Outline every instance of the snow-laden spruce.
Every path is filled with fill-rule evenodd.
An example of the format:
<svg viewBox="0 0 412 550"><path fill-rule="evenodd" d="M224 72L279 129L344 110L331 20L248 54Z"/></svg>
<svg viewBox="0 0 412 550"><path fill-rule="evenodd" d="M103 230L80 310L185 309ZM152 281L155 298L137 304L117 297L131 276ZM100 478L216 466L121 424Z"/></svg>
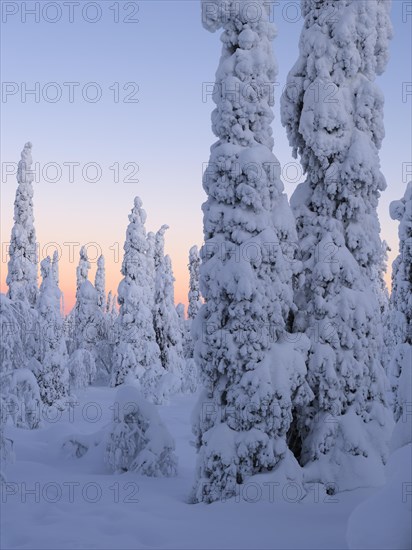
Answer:
<svg viewBox="0 0 412 550"><path fill-rule="evenodd" d="M148 280L150 284L150 292L151 306L153 309L154 303L155 288L156 270L156 258L155 260L156 252L156 233L152 232L148 232L147 237L147 245L148 245L146 257L147 257L147 274ZM164 233L168 226L162 226L159 232Z"/></svg>
<svg viewBox="0 0 412 550"><path fill-rule="evenodd" d="M97 292L98 296L98 305L104 312L106 307L106 301L105 278L105 260L103 255L100 255L97 262L97 268L95 278L95 288Z"/></svg>
<svg viewBox="0 0 412 550"><path fill-rule="evenodd" d="M117 322L118 328L118 342L115 346L111 382L111 386L118 386L126 381L137 381L144 395L153 401L158 401L157 388L157 382L162 373L159 348L156 342L156 338L153 322L152 306L153 300L151 296L152 282L148 272L147 261L148 246L145 227L146 213L142 207L142 200L137 196L134 200L134 206L129 217L129 225L127 229L124 247L124 256L121 270L123 278L118 287L118 301L120 308Z"/></svg>
<svg viewBox="0 0 412 550"><path fill-rule="evenodd" d="M109 329L109 333L108 337L110 341L114 343L116 340L115 329L116 331L115 325L115 321L117 318L117 311L116 307L117 301L117 296L113 294L110 290L107 296L106 309L105 314L106 312L106 317Z"/></svg>
<svg viewBox="0 0 412 550"><path fill-rule="evenodd" d="M190 329L191 321L185 318L185 309L183 304L179 303L176 307L177 317L178 315L179 327L180 333L183 345L183 352L184 362L182 378L182 384L181 389L183 393L193 393L198 389L199 376L197 366L193 358L193 342L190 333Z"/></svg>
<svg viewBox="0 0 412 550"><path fill-rule="evenodd" d="M106 299L105 268L105 260L103 255L100 255L97 262L97 268L95 278L95 287L97 294L97 305L101 312L99 323L99 327L98 336L93 350L93 354L95 359L97 373L96 377L99 383L105 385L108 383L111 372L112 355L113 351L113 345L116 341L116 336L114 328L114 320L112 316L113 298L111 290Z"/></svg>
<svg viewBox="0 0 412 550"><path fill-rule="evenodd" d="M136 472L147 476L162 477L168 477L175 476L177 472L177 459L174 453L175 444L172 437L161 420L155 406L145 400L144 396L135 388L131 386L123 386L117 391L113 410L113 421L108 429L105 461L112 471L119 473L130 471Z"/></svg>
<svg viewBox="0 0 412 550"><path fill-rule="evenodd" d="M76 348L89 350L90 352L94 352L96 344L101 338L102 327L104 323L103 318L104 313L100 302L101 298L101 294L92 284L88 279L88 273L90 266L85 248L81 248L79 264L77 270L77 286L75 310L75 326ZM99 273L99 285L104 284L101 280L105 276ZM102 262L98 268L102 271Z"/></svg>
<svg viewBox="0 0 412 550"><path fill-rule="evenodd" d="M56 284L60 291L60 312L62 316L63 318L64 316L64 295L59 286L60 277L59 274L59 254L58 250L55 250L53 254L51 266L54 279Z"/></svg>
<svg viewBox="0 0 412 550"><path fill-rule="evenodd" d="M384 70L388 57L388 41L392 33L389 15L390 2L382 0L346 0L341 2L302 0L302 12L305 19L300 41L300 55L289 76L282 98L282 117L295 157L299 154L308 179L299 185L291 200L297 223L300 248L304 271L295 297L299 313L295 320L295 329L306 331L312 342L308 364L308 381L315 396L310 405L301 409L298 420L299 441L294 450L306 468L306 480L334 484L330 490L342 490L381 482L391 427L390 415L385 398L386 380L380 355L380 347L383 339L382 322L377 292L380 284L383 248L379 234L380 229L376 211L380 192L387 186L380 170L379 151L384 136L383 117L383 98L374 80Z"/></svg>
<svg viewBox="0 0 412 550"><path fill-rule="evenodd" d="M85 246L81 246L80 253L79 263L76 269L76 291L78 292L83 282L88 281L88 274L91 266L87 254L87 250Z"/></svg>
<svg viewBox="0 0 412 550"><path fill-rule="evenodd" d="M9 249L10 259L8 263L8 272L6 281L8 286L8 297L12 300L26 302L31 306L35 305L38 293L37 276L38 265L36 235L34 226L33 205L33 189L34 171L32 171L32 145L29 141L24 147L18 166L17 177L18 185L14 205L14 224L12 230Z"/></svg>
<svg viewBox="0 0 412 550"><path fill-rule="evenodd" d="M188 348L189 326L187 321L185 317L185 308L184 304L180 303L176 305L176 313L177 313L179 329L183 347L183 354L186 359L189 355L188 354Z"/></svg>
<svg viewBox="0 0 412 550"><path fill-rule="evenodd" d="M188 317L190 320L194 320L202 304L201 299L199 283L200 255L197 246L192 246L189 252L189 262L188 266L189 270L189 285L188 302L189 300L188 309Z"/></svg>
<svg viewBox="0 0 412 550"><path fill-rule="evenodd" d="M183 346L179 321L174 302L174 279L170 257L164 254L164 233L168 227L164 225L156 234L154 262L156 272L153 317L153 321L157 343L160 351L160 357L161 363L166 372L162 377L162 385L165 397L180 390L184 368Z"/></svg>
<svg viewBox="0 0 412 550"><path fill-rule="evenodd" d="M404 196L401 200L392 202L390 206L390 212L392 219L399 221L399 254L393 263L390 326L391 331L394 337L394 347L390 367L390 375L391 383L394 394L394 411L396 423L395 432L397 441L404 442L412 442L412 423L410 406L412 391L412 182L409 182Z"/></svg>
<svg viewBox="0 0 412 550"><path fill-rule="evenodd" d="M202 303L200 297L199 277L200 261L200 255L197 246L193 246L189 251L189 262L188 266L189 274L188 310L188 318L186 322L188 330L186 331L184 343L184 353L186 358L193 358L194 348L194 344L191 329L192 323L200 309Z"/></svg>
<svg viewBox="0 0 412 550"><path fill-rule="evenodd" d="M36 428L40 420L27 411L36 410L36 405L40 405L39 389L35 377L28 367L31 359L36 362L40 355L41 341L41 329L38 313L35 307L37 302L38 294L37 274L38 264L36 236L34 225L33 206L33 187L34 173L32 169L32 145L28 141L23 149L17 172L18 185L14 205L14 223L11 235L9 252L10 256L6 281L8 288L7 296L1 296L0 315L2 338L0 355L2 368L0 384L9 405L13 410L13 421L18 427Z"/></svg>
<svg viewBox="0 0 412 550"><path fill-rule="evenodd" d="M102 327L104 323L103 312L98 303L99 297L98 292L88 279L88 274L90 267L90 263L87 256L86 248L83 246L80 251L80 257L78 266L76 272L77 277L76 294L76 303L74 309L74 346L70 355L69 366L71 387L75 389L83 388L91 383L96 377L97 372L96 365L96 346L101 338Z"/></svg>
<svg viewBox="0 0 412 550"><path fill-rule="evenodd" d="M53 264L48 255L40 264L42 280L37 305L41 329L41 344L39 360L32 368L37 380L40 390L40 395L43 403L50 406L55 405L63 409L69 393L69 373L67 367L68 356L63 329L63 319L61 313L61 292L56 281L56 274L57 266Z"/></svg>
<svg viewBox="0 0 412 550"><path fill-rule="evenodd" d="M37 428L40 422L40 410L41 402L39 386L35 377L29 368L40 365L35 357L40 348L40 327L35 328L36 334L35 342L30 338L32 327L38 325L38 316L36 310L19 301L14 303L6 296L0 293L0 322L1 332L0 363L1 367L0 376L0 392L12 420L17 427L32 429Z"/></svg>
<svg viewBox="0 0 412 550"><path fill-rule="evenodd" d="M74 330L73 336L74 344L74 349L82 347L84 336L81 330L80 326L82 322L82 315L80 311L81 305L81 290L82 284L88 281L88 274L91 266L88 259L86 247L82 246L80 250L80 254L79 263L76 269L76 303L75 303L73 320Z"/></svg>
<svg viewBox="0 0 412 550"><path fill-rule="evenodd" d="M247 10L239 1L205 2L203 6L203 25L212 32L222 27L223 50L217 74L213 99L217 106L212 115L212 128L219 140L212 146L209 166L204 174L203 185L209 199L203 206L205 243L201 250L200 291L205 300L194 322L195 356L205 387L194 416L194 430L199 451L196 483L192 500L209 502L235 495L237 485L242 483L252 474L273 468L287 453L286 437L292 417L292 393L301 395L299 385L304 386L305 366L302 372L290 365L290 371L278 358L278 346L286 333L288 320L293 308L292 281L296 264L286 257L285 248L296 242L295 223L280 181L280 166L272 152L273 88L277 70L272 50L275 28L269 21L269 4L263 1L254 2L256 10Z"/></svg>
<svg viewBox="0 0 412 550"><path fill-rule="evenodd" d="M0 487L6 480L4 472L5 465L9 462L13 462L15 457L13 448L14 444L13 440L5 436L5 429L9 414L9 404L5 397L0 392Z"/></svg>
<svg viewBox="0 0 412 550"><path fill-rule="evenodd" d="M26 364L27 360L25 355L24 342L24 326L23 321L18 310L10 299L3 294L0 294L0 318L1 340L0 353L1 375L1 387L4 387L6 377L15 370Z"/></svg>

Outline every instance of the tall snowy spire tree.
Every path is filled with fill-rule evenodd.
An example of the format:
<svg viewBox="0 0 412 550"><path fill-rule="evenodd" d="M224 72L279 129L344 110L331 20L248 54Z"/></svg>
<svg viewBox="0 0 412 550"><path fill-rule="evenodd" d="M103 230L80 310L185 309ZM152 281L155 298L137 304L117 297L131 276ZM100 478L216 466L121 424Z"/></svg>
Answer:
<svg viewBox="0 0 412 550"><path fill-rule="evenodd" d="M97 262L97 268L95 278L95 287L98 294L98 306L105 312L106 302L105 279L105 260L103 255L100 255Z"/></svg>
<svg viewBox="0 0 412 550"><path fill-rule="evenodd" d="M81 291L84 283L88 282L88 273L91 266L88 259L86 247L82 246L80 250L80 254L79 263L76 269L76 301L74 309L74 340L75 348L81 348L84 338L83 329L85 325L84 320L83 309L84 309L82 304L84 296L84 292Z"/></svg>
<svg viewBox="0 0 412 550"><path fill-rule="evenodd" d="M64 296L62 291L60 290L59 285L59 254L57 250L55 250L53 254L52 262L51 266L54 279L58 288L59 288L60 294L60 311L62 316L64 316Z"/></svg>
<svg viewBox="0 0 412 550"><path fill-rule="evenodd" d="M206 29L213 32L223 27L223 50L216 76L213 99L217 106L212 115L212 128L219 140L212 146L209 166L204 174L203 185L209 198L203 206L205 243L201 250L200 289L205 302L195 320L195 357L206 389L199 402L194 428L199 452L196 482L192 500L210 502L236 495L237 487L250 475L273 468L286 454L286 436L291 420L291 398L286 381L289 373L279 371L280 363L271 353L273 342L282 338L292 307L292 263L285 256L282 250L285 243L296 242L295 224L280 179L280 166L272 152L273 88L277 70L272 50L275 29L269 20L269 4L263 0L254 2L255 10L245 9L244 2L234 1L203 2L203 23Z"/></svg>
<svg viewBox="0 0 412 550"><path fill-rule="evenodd" d="M184 366L183 349L183 344L178 315L174 303L174 279L170 257L164 254L164 235L169 226L163 225L160 230L156 233L154 263L156 272L155 279L155 285L153 319L157 343L159 347L162 366L170 376L165 381L167 387L164 388L165 397L170 393L178 391L181 387L181 380Z"/></svg>
<svg viewBox="0 0 412 550"><path fill-rule="evenodd" d="M49 255L41 263L41 269L42 281L37 305L42 331L42 343L39 367L35 373L39 385L42 402L48 405L59 405L64 408L64 400L69 394L69 374L67 368L67 351L63 331L63 320L60 309L61 299L61 292L58 287L55 276L57 266L53 265Z"/></svg>
<svg viewBox="0 0 412 550"><path fill-rule="evenodd" d="M395 420L407 430L408 419L410 431L410 413L409 409L411 397L412 365L412 182L409 182L404 196L401 200L392 202L390 206L390 212L392 219L399 221L399 254L393 264L390 324L390 328L394 336L394 349L392 353L390 368L390 375L394 396L394 408Z"/></svg>
<svg viewBox="0 0 412 550"><path fill-rule="evenodd" d="M155 261L156 249L156 234L153 232L149 232L147 235L147 242L148 246L147 253L147 274L151 287L150 295L152 302L152 308L153 304L155 289L155 285L156 271L155 267L156 259ZM166 231L167 226L164 226Z"/></svg>
<svg viewBox="0 0 412 550"><path fill-rule="evenodd" d="M384 134L383 121L383 97L374 82L376 75L383 73L388 57L388 41L392 35L389 14L390 1L382 0L358 0L332 1L302 0L302 12L305 19L300 41L300 56L290 73L282 99L282 117L295 157L299 154L307 178L296 190L290 202L296 217L304 273L295 298L300 313L295 320L295 327L305 331L311 340L308 368L308 380L315 397L311 404L301 410L299 422L301 464L305 465L307 480L333 484L331 490L342 490L381 481L391 423L385 399L386 380L379 352L383 336L380 310L376 291L381 275L383 249L379 234L380 229L376 210L380 193L386 187L378 156Z"/></svg>
<svg viewBox="0 0 412 550"><path fill-rule="evenodd" d="M38 265L36 235L34 226L33 207L33 186L34 174L31 168L33 162L32 157L32 144L27 141L21 154L21 159L18 164L17 179L18 184L14 206L14 225L12 230L10 243L7 282L8 288L8 296L11 300L27 302L31 307L35 306L38 293L37 274Z"/></svg>
<svg viewBox="0 0 412 550"><path fill-rule="evenodd" d="M189 270L189 291L188 298L189 302L188 309L188 317L191 321L195 318L201 306L200 292L199 285L199 278L200 258L197 246L192 246L189 252L189 262L188 266Z"/></svg>
<svg viewBox="0 0 412 550"><path fill-rule="evenodd" d="M138 381L145 395L155 401L156 397L156 382L162 371L159 348L156 342L151 305L152 301L151 294L152 286L147 267L147 258L148 246L145 227L146 213L142 207L142 200L138 196L134 200L134 206L129 216L129 220L124 247L124 256L121 270L123 278L118 287L118 302L120 307L118 319L119 337L114 353L111 386L121 385L126 379Z"/></svg>

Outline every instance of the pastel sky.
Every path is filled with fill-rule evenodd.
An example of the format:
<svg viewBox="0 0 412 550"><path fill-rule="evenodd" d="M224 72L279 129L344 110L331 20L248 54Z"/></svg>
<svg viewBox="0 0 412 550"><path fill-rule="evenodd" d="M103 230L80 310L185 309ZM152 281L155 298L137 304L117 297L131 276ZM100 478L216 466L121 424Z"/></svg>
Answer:
<svg viewBox="0 0 412 550"><path fill-rule="evenodd" d="M203 165L208 161L210 146L215 139L210 129L211 99L203 94L207 83L213 82L220 54L219 36L202 29L199 0L119 2L111 1L81 2L2 2L2 103L1 146L2 168L1 191L1 231L2 235L1 290L6 291L7 258L6 247L11 232L16 179L11 173L25 141L33 141L33 158L39 165L34 199L37 236L42 259L56 247L61 251L60 276L67 312L74 304L75 272L80 244L87 244L92 264L91 277L93 281L98 252L106 255L107 289L117 290L125 232L134 195L141 196L148 216L147 230L157 230L164 222L170 226L166 239L166 251L171 255L176 279L175 302L187 300L187 256L190 245L202 243L202 203L205 199L201 181ZM391 46L391 59L386 72L378 81L386 97L385 114L386 136L381 155L382 167L388 186L380 201L379 211L383 237L391 247L390 264L397 253L397 224L388 215L389 202L402 196L411 172L411 106L412 100L411 49L412 6L410 1L395 0L392 10L394 37ZM275 153L282 165L285 187L289 197L302 177L293 161L285 132L280 123L279 100L288 71L296 60L302 23L297 2L273 1L272 12L279 32L273 47L279 64L274 123ZM37 10L37 14L24 13L24 8ZM38 97L27 92L37 88ZM102 97L94 102L97 92Z"/></svg>

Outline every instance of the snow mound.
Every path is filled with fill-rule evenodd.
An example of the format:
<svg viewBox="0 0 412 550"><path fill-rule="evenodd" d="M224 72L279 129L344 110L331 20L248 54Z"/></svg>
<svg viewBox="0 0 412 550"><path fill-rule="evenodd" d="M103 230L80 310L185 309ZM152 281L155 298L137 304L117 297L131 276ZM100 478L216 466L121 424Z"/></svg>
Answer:
<svg viewBox="0 0 412 550"><path fill-rule="evenodd" d="M411 523L412 505L411 490L411 459L412 445L410 444L396 451L390 458L387 468L388 481L386 485L374 495L356 507L349 519L347 533L347 540L349 548L355 550L367 549L380 550L409 550L412 546L412 534Z"/></svg>

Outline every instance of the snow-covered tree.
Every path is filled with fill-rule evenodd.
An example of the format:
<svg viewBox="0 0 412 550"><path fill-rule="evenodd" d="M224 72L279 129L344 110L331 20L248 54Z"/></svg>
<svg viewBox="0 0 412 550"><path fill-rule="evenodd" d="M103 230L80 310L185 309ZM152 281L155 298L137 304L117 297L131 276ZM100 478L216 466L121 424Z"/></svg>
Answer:
<svg viewBox="0 0 412 550"><path fill-rule="evenodd" d="M188 330L186 331L184 343L184 352L186 357L193 358L194 346L193 339L191 333L191 328L192 322L195 318L202 304L200 297L199 279L200 257L197 246L193 246L189 252L189 262L188 267L189 271L188 316L186 323Z"/></svg>
<svg viewBox="0 0 412 550"><path fill-rule="evenodd" d="M60 309L61 299L61 293L56 281L56 265L53 265L48 255L41 263L42 282L37 303L41 329L41 350L38 364L33 370L39 385L41 398L44 404L64 406L64 402L69 393L69 374L67 368L67 352L63 329L63 320Z"/></svg>
<svg viewBox="0 0 412 550"><path fill-rule="evenodd" d="M1 386L4 387L6 377L12 374L14 370L26 365L27 359L25 352L22 332L24 331L24 322L12 301L4 294L0 294L0 332L1 338L0 355L1 373L2 381Z"/></svg>
<svg viewBox="0 0 412 550"><path fill-rule="evenodd" d="M102 336L102 330L104 333L103 321L103 313L98 303L98 293L90 281L86 280L81 285L77 293L77 297L75 315L75 326L76 348L88 349L89 351L93 351L96 344Z"/></svg>
<svg viewBox="0 0 412 550"><path fill-rule="evenodd" d="M106 314L108 314L112 311L111 310L113 303L113 294L111 290L110 290L107 296L106 307Z"/></svg>
<svg viewBox="0 0 412 550"><path fill-rule="evenodd" d="M113 406L114 414L112 423L109 427L105 456L105 460L112 471L120 473L128 471L133 471L147 476L162 477L168 477L175 476L177 471L177 460L173 452L175 445L173 439L162 422L154 405L148 403L140 392L131 386L122 386L117 392L115 402Z"/></svg>
<svg viewBox="0 0 412 550"><path fill-rule="evenodd" d="M176 305L176 310L183 348L183 353L185 358L193 356L193 347L190 335L190 327L188 322L185 317L185 308L184 304L180 303Z"/></svg>
<svg viewBox="0 0 412 550"><path fill-rule="evenodd" d="M85 246L81 246L79 263L76 269L76 292L81 288L82 283L88 280L88 273L91 266L87 254L87 250Z"/></svg>
<svg viewBox="0 0 412 550"><path fill-rule="evenodd" d="M13 459L13 441L8 438L6 438L4 433L9 413L9 405L5 398L0 394L0 487L4 480L3 475L3 465Z"/></svg>
<svg viewBox="0 0 412 550"><path fill-rule="evenodd" d="M116 307L118 302L117 301L117 295L114 295L113 298L111 307L110 312L113 315L111 316L117 317L118 313L117 311L117 307Z"/></svg>
<svg viewBox="0 0 412 550"><path fill-rule="evenodd" d="M155 281L155 288L153 316L153 320L157 343L160 351L160 357L162 365L169 375L167 380L163 381L170 385L168 392L172 393L179 390L181 385L181 379L184 367L183 348L179 321L174 302L174 279L170 257L164 254L164 236L167 226L163 226L156 234L155 263L156 274Z"/></svg>
<svg viewBox="0 0 412 550"><path fill-rule="evenodd" d="M69 315L67 319L68 339L68 346L70 354L76 349L82 346L81 345L83 340L83 335L80 328L81 319L80 308L80 291L82 284L88 280L88 273L91 266L87 256L87 249L82 245L80 252L79 264L76 269L76 301L73 310Z"/></svg>
<svg viewBox="0 0 412 550"><path fill-rule="evenodd" d="M296 302L299 312L295 319L295 328L305 331L311 340L308 368L308 381L314 394L312 402L301 410L299 420L301 450L299 458L305 468L307 480L334 484L335 491L381 481L391 426L385 395L387 381L382 366L380 348L383 337L380 305L377 296L384 250L379 235L380 229L376 211L380 192L387 186L380 170L379 151L384 134L383 121L383 98L374 81L384 70L388 57L388 43L391 33L388 2L384 0L358 0L332 1L302 0L302 12L305 19L300 41L300 56L290 73L282 99L282 117L295 157L299 154L307 178L296 190L291 200L297 223L303 272L296 294Z"/></svg>
<svg viewBox="0 0 412 550"><path fill-rule="evenodd" d="M106 316L107 334L107 338L110 343L114 345L117 341L117 335L118 327L116 323L118 316L118 312L116 307L117 301L117 296L112 294L111 290L108 295L106 307Z"/></svg>
<svg viewBox="0 0 412 550"><path fill-rule="evenodd" d="M106 313L107 337L109 341L113 344L117 341L115 335L116 329L115 324L117 317L117 311L116 307L117 299L116 295L112 295L114 294L110 290L107 296L106 307L105 313Z"/></svg>
<svg viewBox="0 0 412 550"><path fill-rule="evenodd" d="M90 267L90 263L87 256L86 247L81 247L80 254L79 264L76 270L77 279L76 290L76 302L74 310L74 349L85 349L93 353L97 342L100 340L103 324L103 311L99 303L101 297L96 289L88 279L88 274ZM100 264L100 269L104 268L104 262ZM101 279L101 272L98 277Z"/></svg>
<svg viewBox="0 0 412 550"><path fill-rule="evenodd" d="M165 256L165 232L169 229L168 225L164 224L154 235L154 250L153 248L154 267L156 271L162 262ZM149 239L149 243L153 242L153 236ZM153 244L150 244L150 246L153 246Z"/></svg>
<svg viewBox="0 0 412 550"><path fill-rule="evenodd" d="M280 178L280 164L272 153L273 87L277 70L272 48L275 29L269 20L269 4L263 1L254 2L255 10L244 9L242 1L217 1L212 3L204 1L203 25L212 32L222 27L223 50L217 73L213 99L217 106L212 115L213 131L219 139L211 148L210 164L204 174L203 185L209 199L203 206L205 243L201 250L200 289L205 301L194 322L195 356L205 387L195 417L194 430L199 451L196 485L192 500L209 502L236 495L236 486L255 473L271 469L287 454L286 437L292 417L292 385L299 394L297 377L292 366L288 372L278 360L277 345L285 335L293 306L292 278L297 264L287 257L287 247L296 242L295 223Z"/></svg>
<svg viewBox="0 0 412 550"><path fill-rule="evenodd" d="M392 202L390 206L390 212L392 219L399 221L399 254L393 263L390 323L390 328L394 338L394 347L389 370L391 383L394 394L394 414L399 426L396 431L403 427L405 432L408 431L409 442L412 442L411 431L411 413L410 409L412 376L412 182L409 182L404 196L401 200Z"/></svg>
<svg viewBox="0 0 412 550"><path fill-rule="evenodd" d="M193 341L190 332L191 321L185 318L185 308L183 304L179 303L176 307L177 316L178 316L179 327L183 348L183 356L184 358L181 391L184 393L193 393L197 390L199 381L199 375L197 366L193 358Z"/></svg>
<svg viewBox="0 0 412 550"><path fill-rule="evenodd" d="M57 287L59 287L59 254L57 250L55 250L53 254L52 265L52 270L53 274ZM64 298L63 293L59 288L61 296L60 303L60 310L62 317L64 314Z"/></svg>
<svg viewBox="0 0 412 550"><path fill-rule="evenodd" d="M95 279L95 288L97 292L98 296L98 305L104 312L106 307L106 302L105 279L105 260L102 254L98 259L96 272Z"/></svg>
<svg viewBox="0 0 412 550"><path fill-rule="evenodd" d="M189 289L188 298L189 302L188 309L188 317L191 321L195 318L200 308L202 303L200 297L199 278L200 258L197 246L193 246L189 252L189 262L188 266L189 270Z"/></svg>
<svg viewBox="0 0 412 550"><path fill-rule="evenodd" d="M31 168L33 162L31 153L32 145L29 141L24 147L18 166L17 177L18 184L14 206L14 225L12 229L9 252L8 273L6 281L8 286L8 296L11 300L26 302L31 306L35 305L38 293L37 276L37 247L33 211L33 187L34 173Z"/></svg>
<svg viewBox="0 0 412 550"><path fill-rule="evenodd" d="M155 289L156 270L155 266L156 244L156 234L153 232L149 232L147 235L147 242L148 246L147 253L147 271L148 279L151 285L151 290L150 294L152 302L152 308L153 304ZM163 226L163 235L168 226Z"/></svg>
<svg viewBox="0 0 412 550"><path fill-rule="evenodd" d="M70 356L67 365L70 377L70 388L74 390L85 388L91 385L96 378L97 374L97 370L95 358L95 354L88 350L83 348L75 350Z"/></svg>
<svg viewBox="0 0 412 550"><path fill-rule="evenodd" d="M119 340L114 351L111 385L116 386L125 382L126 378L138 381L144 394L152 400L156 400L156 383L162 371L160 359L160 354L153 325L153 316L151 308L152 301L151 296L152 282L148 274L147 261L148 246L145 227L146 213L143 209L141 199L137 196L134 201L134 206L129 217L130 222L126 234L126 240L124 246L124 256L121 270L123 278L118 287L118 301L120 308L117 324Z"/></svg>
<svg viewBox="0 0 412 550"><path fill-rule="evenodd" d="M20 306L22 302L13 303L8 297L0 293L0 335L1 339L0 354L0 395L3 399L3 404L7 409L15 425L19 427L31 429L38 427L40 420L39 408L41 403L39 389L36 379L30 370L30 360L27 352L32 353L32 349L27 346L28 340L25 329L32 326L32 321L23 317ZM26 316L30 314L35 317L37 323L37 312L32 308L24 305L23 310ZM31 360L37 364L36 358Z"/></svg>

